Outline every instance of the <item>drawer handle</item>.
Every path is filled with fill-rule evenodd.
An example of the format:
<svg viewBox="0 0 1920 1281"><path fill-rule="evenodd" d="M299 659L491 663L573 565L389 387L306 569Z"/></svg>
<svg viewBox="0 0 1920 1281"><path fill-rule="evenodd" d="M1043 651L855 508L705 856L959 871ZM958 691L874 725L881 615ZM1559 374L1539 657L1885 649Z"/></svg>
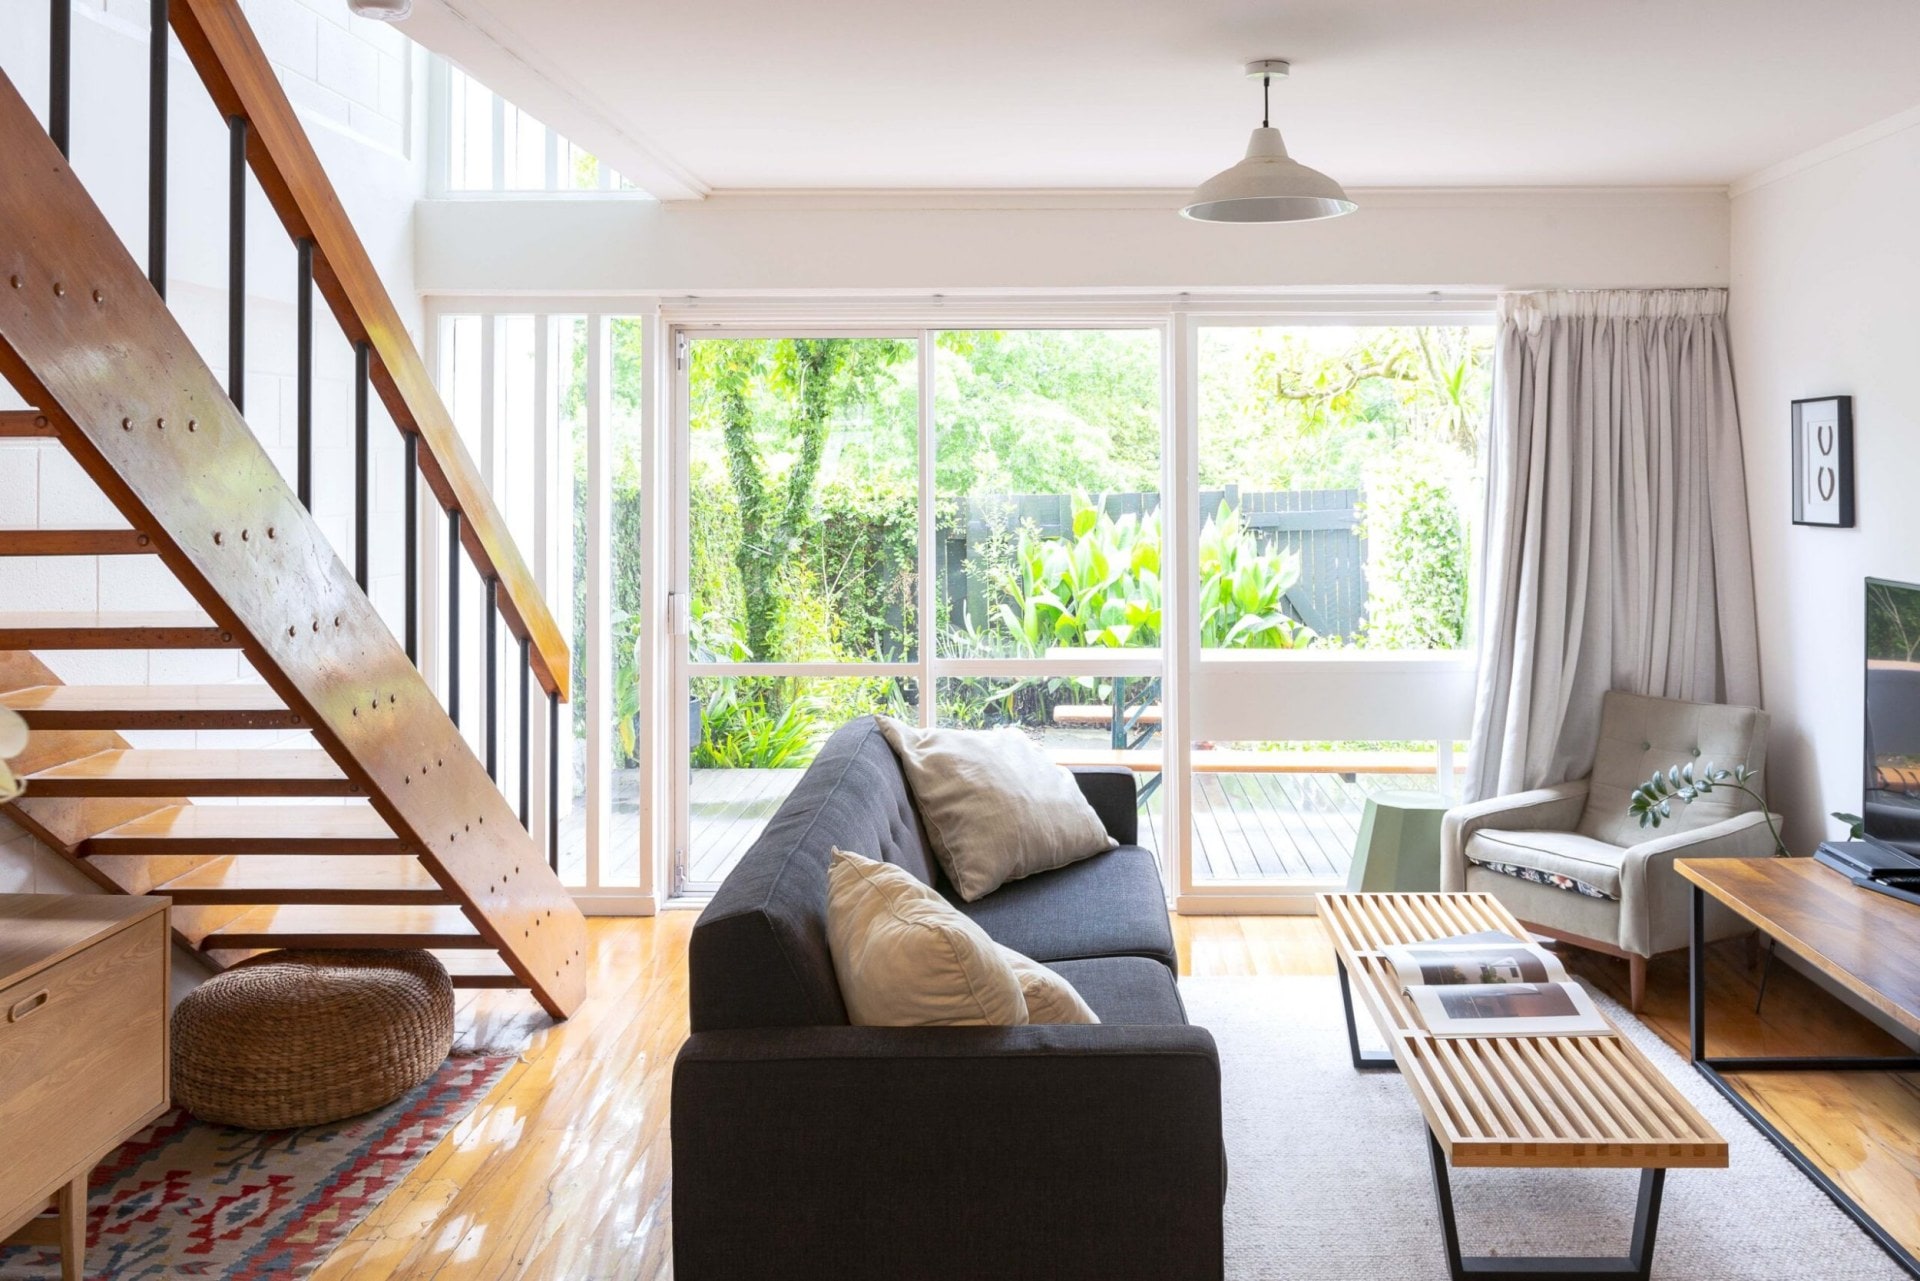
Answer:
<svg viewBox="0 0 1920 1281"><path fill-rule="evenodd" d="M43 990L16 1003L9 1009L8 1018L9 1023L18 1022L45 1006L50 998L50 990Z"/></svg>

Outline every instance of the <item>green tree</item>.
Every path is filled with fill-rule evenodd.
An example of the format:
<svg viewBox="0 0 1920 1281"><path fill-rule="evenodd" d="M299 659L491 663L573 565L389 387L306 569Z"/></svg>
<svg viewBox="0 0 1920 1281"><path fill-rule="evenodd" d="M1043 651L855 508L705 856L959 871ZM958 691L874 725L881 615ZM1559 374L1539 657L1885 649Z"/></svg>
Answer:
<svg viewBox="0 0 1920 1281"><path fill-rule="evenodd" d="M741 585L741 640L753 659L773 659L782 606L779 580L812 521L814 499L835 422L854 409L872 410L877 384L914 351L905 341L862 339L795 339L705 339L692 344L692 384L696 391L696 413L706 426L719 428L727 480L736 505L741 536L733 551Z"/></svg>

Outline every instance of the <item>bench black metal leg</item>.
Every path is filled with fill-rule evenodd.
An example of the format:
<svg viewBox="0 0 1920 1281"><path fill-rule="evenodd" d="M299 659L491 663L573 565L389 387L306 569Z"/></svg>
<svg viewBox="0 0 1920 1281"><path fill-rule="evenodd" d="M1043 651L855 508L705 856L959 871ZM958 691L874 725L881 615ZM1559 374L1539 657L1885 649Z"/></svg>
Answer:
<svg viewBox="0 0 1920 1281"><path fill-rule="evenodd" d="M1462 1256L1445 1152L1429 1130L1429 1153L1451 1281L1479 1281L1484 1278L1499 1278L1503 1281L1649 1281L1665 1177L1665 1169L1643 1169L1629 1254L1624 1257L1578 1257Z"/></svg>
<svg viewBox="0 0 1920 1281"><path fill-rule="evenodd" d="M1353 1066L1357 1070L1384 1070L1399 1071L1398 1066L1389 1051L1362 1050L1358 1043L1351 990L1348 973L1343 959L1336 957L1347 1036Z"/></svg>

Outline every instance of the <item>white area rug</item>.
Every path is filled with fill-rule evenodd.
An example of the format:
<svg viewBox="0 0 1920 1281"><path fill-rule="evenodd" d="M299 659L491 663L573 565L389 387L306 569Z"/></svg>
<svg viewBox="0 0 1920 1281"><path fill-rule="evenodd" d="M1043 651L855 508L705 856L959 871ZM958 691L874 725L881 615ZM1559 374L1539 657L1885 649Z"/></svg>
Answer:
<svg viewBox="0 0 1920 1281"><path fill-rule="evenodd" d="M1230 1281L1448 1281L1422 1119L1407 1089L1393 1073L1357 1073L1348 1060L1337 981L1330 978L1189 978L1180 984L1192 1021L1211 1030L1221 1049L1230 1180L1225 1216L1227 1275ZM1906 1274L1654 1034L1598 993L1595 999L1730 1142L1731 1168L1669 1172L1656 1243L1654 1277L1664 1281L1902 1281ZM1511 1255L1624 1255L1638 1186L1637 1171L1467 1170L1452 1173L1464 1253ZM1361 1013L1362 1043L1380 1043Z"/></svg>

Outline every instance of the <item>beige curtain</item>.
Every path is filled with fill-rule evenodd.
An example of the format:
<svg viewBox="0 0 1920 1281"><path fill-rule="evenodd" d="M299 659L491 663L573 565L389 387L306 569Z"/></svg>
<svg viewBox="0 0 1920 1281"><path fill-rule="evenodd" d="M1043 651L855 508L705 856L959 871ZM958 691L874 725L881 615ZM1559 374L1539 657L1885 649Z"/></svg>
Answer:
<svg viewBox="0 0 1920 1281"><path fill-rule="evenodd" d="M1610 688L1690 700L1759 704L1759 666L1747 504L1723 290L1564 292L1510 295L1501 298L1477 620L1479 664L1467 787L1469 800L1500 795L1585 776L1593 760L1601 695Z"/></svg>

